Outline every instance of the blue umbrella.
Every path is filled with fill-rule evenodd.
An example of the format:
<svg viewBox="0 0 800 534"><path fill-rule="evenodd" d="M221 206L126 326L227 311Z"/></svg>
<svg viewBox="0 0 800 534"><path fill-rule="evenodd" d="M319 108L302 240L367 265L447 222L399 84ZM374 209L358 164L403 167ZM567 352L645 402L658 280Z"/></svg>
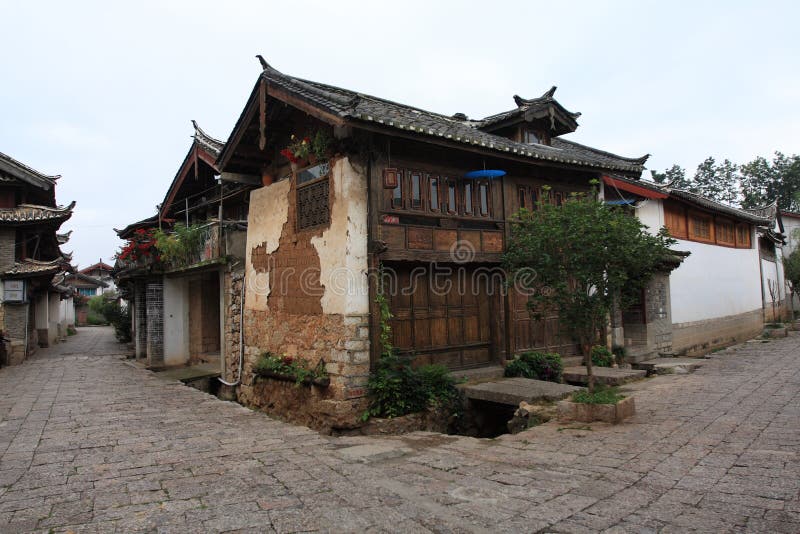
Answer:
<svg viewBox="0 0 800 534"><path fill-rule="evenodd" d="M470 171L465 173L464 177L473 179L486 178L492 179L493 178L498 178L506 175L506 171L500 170L480 170Z"/></svg>

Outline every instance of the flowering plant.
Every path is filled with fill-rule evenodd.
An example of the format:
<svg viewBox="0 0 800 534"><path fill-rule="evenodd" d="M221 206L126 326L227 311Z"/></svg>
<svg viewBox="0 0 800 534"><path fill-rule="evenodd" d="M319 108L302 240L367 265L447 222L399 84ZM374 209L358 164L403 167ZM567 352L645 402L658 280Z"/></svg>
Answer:
<svg viewBox="0 0 800 534"><path fill-rule="evenodd" d="M135 262L141 259L146 259L153 258L157 262L160 258L156 249L155 228L147 229L141 228L134 231L134 235L121 248L115 256L118 260Z"/></svg>
<svg viewBox="0 0 800 534"><path fill-rule="evenodd" d="M302 159L306 159L310 153L311 147L311 141L309 137L304 137L300 139L291 134L290 143L287 147L280 151L281 155L287 158L290 162L295 163Z"/></svg>

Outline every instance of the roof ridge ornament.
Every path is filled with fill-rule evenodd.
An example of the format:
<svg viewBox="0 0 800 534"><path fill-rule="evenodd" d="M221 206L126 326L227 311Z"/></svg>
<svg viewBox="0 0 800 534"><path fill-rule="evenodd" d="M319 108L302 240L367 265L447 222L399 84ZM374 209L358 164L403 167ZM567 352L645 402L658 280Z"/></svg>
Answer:
<svg viewBox="0 0 800 534"><path fill-rule="evenodd" d="M522 98L518 95L514 95L513 98L516 104L519 108L551 99L552 99L558 87L554 85L547 91L541 96L537 98L527 99Z"/></svg>
<svg viewBox="0 0 800 534"><path fill-rule="evenodd" d="M262 67L262 71L263 70L273 69L272 68L267 62L262 55L258 54L255 57L258 59Z"/></svg>

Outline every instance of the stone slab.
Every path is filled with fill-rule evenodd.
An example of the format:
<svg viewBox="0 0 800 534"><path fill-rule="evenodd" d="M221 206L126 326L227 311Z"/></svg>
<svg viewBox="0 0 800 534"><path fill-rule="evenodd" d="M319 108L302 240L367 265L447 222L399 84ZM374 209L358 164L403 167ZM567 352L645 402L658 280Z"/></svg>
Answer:
<svg viewBox="0 0 800 534"><path fill-rule="evenodd" d="M658 358L632 364L634 368L646 371L649 374L684 374L692 372L701 366L707 363L708 359L694 358Z"/></svg>
<svg viewBox="0 0 800 534"><path fill-rule="evenodd" d="M504 367L500 365L492 365L494 366L481 367L477 368L452 371L450 375L457 380L462 380L468 382L491 380L502 378L504 374Z"/></svg>
<svg viewBox="0 0 800 534"><path fill-rule="evenodd" d="M156 372L156 377L166 380L176 380L184 382L205 378L220 376L219 363L205 363L186 367L174 368Z"/></svg>
<svg viewBox="0 0 800 534"><path fill-rule="evenodd" d="M462 390L468 399L487 401L502 404L518 406L520 402L551 401L561 400L575 391L583 388L570 385L524 378L516 377L512 378L504 378L494 381L462 386Z"/></svg>
<svg viewBox="0 0 800 534"><path fill-rule="evenodd" d="M346 459L367 463L401 457L412 452L412 450L395 444L387 444L376 443L368 444L358 445L341 449L337 453Z"/></svg>
<svg viewBox="0 0 800 534"><path fill-rule="evenodd" d="M603 367L593 367L593 373L596 384L604 384L610 386L616 386L645 378L647 373L643 370L613 368ZM574 366L563 369L563 377L565 382L579 384L588 384L588 376L586 367L582 366Z"/></svg>
<svg viewBox="0 0 800 534"><path fill-rule="evenodd" d="M564 421L577 421L590 423L596 421L600 421L612 424L618 424L635 414L635 402L633 397L627 397L614 404L592 404L578 403L567 400L562 401L558 403L558 408L559 420Z"/></svg>

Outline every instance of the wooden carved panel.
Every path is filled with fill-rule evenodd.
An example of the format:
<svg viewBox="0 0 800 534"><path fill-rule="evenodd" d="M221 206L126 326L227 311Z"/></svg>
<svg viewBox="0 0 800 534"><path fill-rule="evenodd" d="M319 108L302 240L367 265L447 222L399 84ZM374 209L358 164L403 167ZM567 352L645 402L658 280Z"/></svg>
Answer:
<svg viewBox="0 0 800 534"><path fill-rule="evenodd" d="M387 245L390 250L398 250L406 248L405 235L405 228L400 226L382 225L382 239Z"/></svg>
<svg viewBox="0 0 800 534"><path fill-rule="evenodd" d="M436 229L434 232L434 249L440 251L449 251L454 243L457 239L457 230L448 230Z"/></svg>
<svg viewBox="0 0 800 534"><path fill-rule="evenodd" d="M408 249L429 250L433 248L433 242L432 229L428 228L410 227L407 229L408 241Z"/></svg>
<svg viewBox="0 0 800 534"><path fill-rule="evenodd" d="M483 249L484 252L493 253L501 253L503 250L503 236L502 232L484 231L482 235Z"/></svg>

